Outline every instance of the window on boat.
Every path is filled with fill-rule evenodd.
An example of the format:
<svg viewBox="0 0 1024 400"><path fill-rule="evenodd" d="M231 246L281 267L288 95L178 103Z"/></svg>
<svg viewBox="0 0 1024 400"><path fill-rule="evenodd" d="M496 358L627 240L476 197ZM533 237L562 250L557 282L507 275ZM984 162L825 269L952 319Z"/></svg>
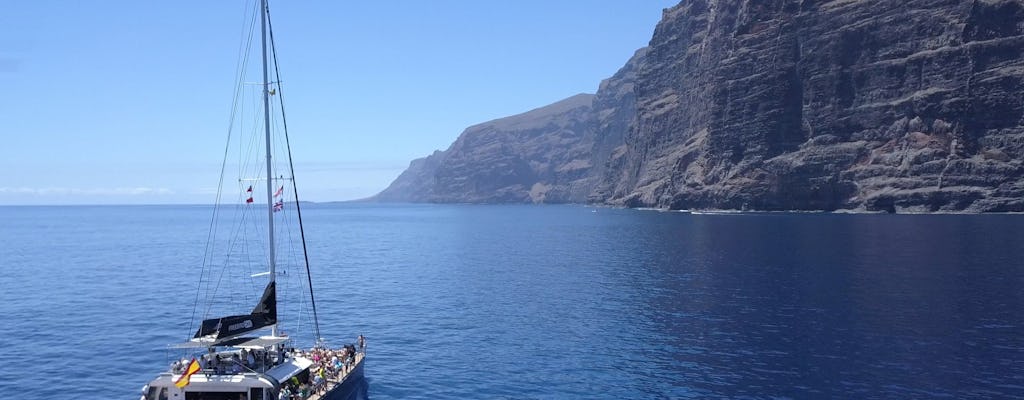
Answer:
<svg viewBox="0 0 1024 400"><path fill-rule="evenodd" d="M246 392L186 392L185 400L250 400Z"/></svg>

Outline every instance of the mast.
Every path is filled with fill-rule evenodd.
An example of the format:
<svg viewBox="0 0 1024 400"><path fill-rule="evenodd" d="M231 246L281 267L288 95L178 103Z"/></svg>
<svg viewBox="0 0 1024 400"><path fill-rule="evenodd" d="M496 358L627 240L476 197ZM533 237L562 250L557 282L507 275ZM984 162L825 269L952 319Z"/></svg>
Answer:
<svg viewBox="0 0 1024 400"><path fill-rule="evenodd" d="M267 193L268 233L269 265L269 283L275 282L276 274L276 259L274 233L273 198L273 176L271 160L271 151L269 89L270 83L268 77L267 34L267 15L268 9L267 0L261 0L261 18L263 86L264 120L265 130ZM279 335L276 323L272 327L271 336Z"/></svg>

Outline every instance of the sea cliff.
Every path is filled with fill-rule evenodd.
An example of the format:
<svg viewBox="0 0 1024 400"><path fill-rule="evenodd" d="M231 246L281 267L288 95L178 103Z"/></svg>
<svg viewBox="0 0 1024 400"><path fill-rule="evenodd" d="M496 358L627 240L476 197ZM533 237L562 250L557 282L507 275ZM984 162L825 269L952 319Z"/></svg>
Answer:
<svg viewBox="0 0 1024 400"><path fill-rule="evenodd" d="M587 203L681 209L823 210L950 212L1024 211L1024 3L998 0L958 1L943 0L743 1L689 0L665 10L648 46L639 50L616 75L600 83L596 95L579 95L526 113L468 127L448 149L415 161L376 201Z"/></svg>

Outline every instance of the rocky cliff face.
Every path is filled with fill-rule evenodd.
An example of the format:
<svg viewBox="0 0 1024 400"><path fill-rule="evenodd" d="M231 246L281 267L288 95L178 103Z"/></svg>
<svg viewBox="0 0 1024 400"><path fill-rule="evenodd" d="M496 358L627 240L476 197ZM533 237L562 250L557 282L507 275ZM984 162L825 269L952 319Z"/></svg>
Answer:
<svg viewBox="0 0 1024 400"><path fill-rule="evenodd" d="M588 192L595 178L590 172L593 161L590 152L595 139L593 127L595 118L592 107L594 95L580 94L550 105L521 114L468 127L448 149L414 161L389 187L374 198L381 201L500 203L498 202L567 202Z"/></svg>
<svg viewBox="0 0 1024 400"><path fill-rule="evenodd" d="M807 0L743 1L689 0L665 11L648 47L638 52L616 76L602 83L592 102L551 126L536 124L525 130L471 127L454 143L431 173L417 172L441 182L425 200L419 190L408 201L493 201L590 202L668 208L719 208L776 210L993 211L1024 211L1024 3L1011 0L858 0L815 1ZM520 143L558 148L526 150Z"/></svg>
<svg viewBox="0 0 1024 400"><path fill-rule="evenodd" d="M636 111L634 83L638 67L647 51L643 47L614 76L602 82L597 95L581 94L523 114L484 123L467 128L448 149L414 161L391 185L370 200L391 202L520 203L585 203L598 185L602 185L609 158L622 143L625 134L633 127Z"/></svg>

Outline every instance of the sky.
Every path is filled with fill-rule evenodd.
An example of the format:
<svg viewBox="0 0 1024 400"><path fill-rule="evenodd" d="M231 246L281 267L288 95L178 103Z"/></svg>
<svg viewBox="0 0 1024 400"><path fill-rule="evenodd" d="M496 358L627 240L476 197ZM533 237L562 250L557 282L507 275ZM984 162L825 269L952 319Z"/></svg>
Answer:
<svg viewBox="0 0 1024 400"><path fill-rule="evenodd" d="M678 1L571 0L277 1L270 5L284 89L296 174L305 201L335 201L368 197L384 189L413 160L447 148L467 126L524 112L582 92L595 93L601 80L612 76L638 48L646 46L663 11ZM248 0L158 2L130 0L78 1L39 0L7 3L0 15L0 113L0 205L101 204L212 204L229 123L238 57Z"/></svg>

